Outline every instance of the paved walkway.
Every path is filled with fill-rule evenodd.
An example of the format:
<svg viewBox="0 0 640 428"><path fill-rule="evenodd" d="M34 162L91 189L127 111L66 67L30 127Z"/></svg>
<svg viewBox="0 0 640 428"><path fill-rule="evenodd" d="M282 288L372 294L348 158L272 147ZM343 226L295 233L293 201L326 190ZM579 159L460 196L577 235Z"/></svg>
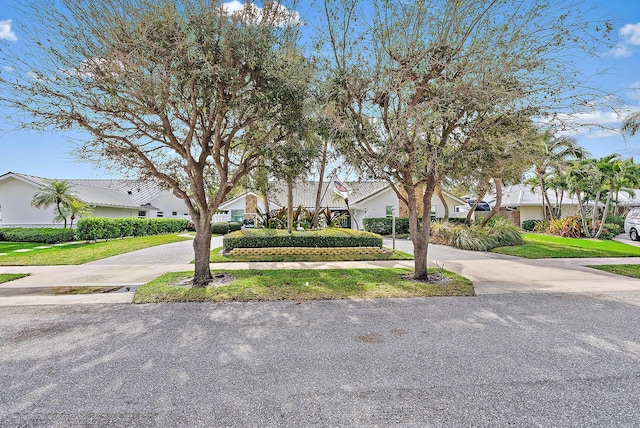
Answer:
<svg viewBox="0 0 640 428"><path fill-rule="evenodd" d="M597 264L640 264L640 258L554 259L531 260L497 254L466 251L439 245L429 245L430 266L440 266L472 280L477 294L532 293L623 293L640 292L640 280L618 276L586 267ZM145 249L82 265L72 266L36 266L0 267L0 273L30 273L30 276L1 285L2 288L33 288L63 286L105 286L134 287L145 283L165 273L193 270L191 240ZM413 267L413 261L379 261L375 262L298 262L278 263L268 262L222 263L212 264L211 269L319 269L342 268ZM51 296L22 296L0 297L0 305L64 304L69 303L127 303L132 301L133 291L102 294ZM404 240L396 242L396 249L412 252L411 241ZM212 240L212 248L222 245L221 236ZM391 246L390 240L384 244Z"/></svg>

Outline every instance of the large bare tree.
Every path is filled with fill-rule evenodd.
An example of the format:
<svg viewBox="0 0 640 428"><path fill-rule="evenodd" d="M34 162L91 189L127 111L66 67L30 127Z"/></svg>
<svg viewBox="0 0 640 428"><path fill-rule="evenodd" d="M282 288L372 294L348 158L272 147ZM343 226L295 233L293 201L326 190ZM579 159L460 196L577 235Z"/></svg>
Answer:
<svg viewBox="0 0 640 428"><path fill-rule="evenodd" d="M427 277L427 256L430 228L431 197L441 179L456 167L459 154L471 150L483 150L475 142L482 141L487 128L500 125L499 116L540 116L564 109L579 108L580 95L578 73L567 59L584 53L597 46L600 39L611 28L604 23L596 28L579 9L561 1L495 0L461 0L398 2L393 1L323 0L324 37L329 53L327 74L333 83L334 121L348 143L342 150L364 174L387 179L408 207L410 235L414 245L416 277Z"/></svg>
<svg viewBox="0 0 640 428"><path fill-rule="evenodd" d="M297 15L279 2L265 2L261 9L250 3L232 13L222 2L205 0L64 0L54 2L35 0L23 5L24 15L16 20L24 32L26 48L0 45L5 71L0 76L0 99L5 105L31 114L33 119L24 125L37 128L82 129L87 137L79 152L81 158L92 160L164 182L184 201L195 224L195 285L205 284L211 277L209 262L212 216L231 189L254 168L264 149L278 144L295 134L301 125L309 71L296 49Z"/></svg>

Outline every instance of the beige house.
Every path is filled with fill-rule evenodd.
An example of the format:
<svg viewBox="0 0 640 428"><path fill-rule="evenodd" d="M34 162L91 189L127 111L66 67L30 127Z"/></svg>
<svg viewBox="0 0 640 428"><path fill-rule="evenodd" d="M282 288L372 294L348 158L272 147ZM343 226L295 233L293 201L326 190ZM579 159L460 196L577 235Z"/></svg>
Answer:
<svg viewBox="0 0 640 428"><path fill-rule="evenodd" d="M330 190L328 182L323 183L321 203L322 208L328 207L334 212L347 214L347 218L343 222L343 227L363 229L363 219L368 218L378 218L390 216L394 214L398 217L408 217L408 211L406 205L400 202L396 194L387 182L380 181L347 183L351 190L348 209L344 199ZM239 221L256 218L256 207L263 213L265 209L264 197L255 193L249 192L221 204L219 210L224 212L222 219L229 221ZM318 182L303 182L295 185L293 192L293 207L301 206L308 209L314 209ZM269 206L271 210L287 207L287 195L286 186L280 185L269 198ZM462 199L445 192L444 195L451 217L466 217L466 212L456 209L456 207L466 206L466 202ZM434 195L432 199L432 216L439 218L443 217L445 212L444 206L438 197Z"/></svg>
<svg viewBox="0 0 640 428"><path fill-rule="evenodd" d="M544 217L542 193L539 188L531 189L531 186L520 184L503 187L501 206L502 211L512 212L516 213L515 218L518 218L518 225L527 220L542 220ZM559 209L561 217L579 214L579 206L577 198L564 194L565 195L556 194L554 190L547 190L548 198L551 204ZM496 194L488 195L486 199L492 207L495 206L496 198Z"/></svg>
<svg viewBox="0 0 640 428"><path fill-rule="evenodd" d="M69 183L74 194L91 208L93 216L114 218L127 217L154 218L190 218L185 203L155 181L115 179L69 179L64 181ZM53 179L10 172L0 176L0 227L54 226L52 208L46 209L35 208L31 204L34 195Z"/></svg>

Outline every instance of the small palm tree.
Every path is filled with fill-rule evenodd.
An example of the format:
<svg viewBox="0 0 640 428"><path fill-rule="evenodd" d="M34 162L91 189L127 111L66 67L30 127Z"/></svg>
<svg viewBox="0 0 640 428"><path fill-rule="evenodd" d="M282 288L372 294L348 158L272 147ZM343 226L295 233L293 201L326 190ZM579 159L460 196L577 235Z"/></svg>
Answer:
<svg viewBox="0 0 640 428"><path fill-rule="evenodd" d="M70 201L65 207L67 213L70 217L70 228L73 228L73 223L76 218L82 218L91 214L92 210L87 204L77 198Z"/></svg>
<svg viewBox="0 0 640 428"><path fill-rule="evenodd" d="M69 205L71 201L77 199L71 188L71 186L68 182L60 180L53 180L34 195L31 205L37 208L47 208L52 205L55 205L55 218L64 221L64 227L67 228L67 214L65 211L65 207Z"/></svg>

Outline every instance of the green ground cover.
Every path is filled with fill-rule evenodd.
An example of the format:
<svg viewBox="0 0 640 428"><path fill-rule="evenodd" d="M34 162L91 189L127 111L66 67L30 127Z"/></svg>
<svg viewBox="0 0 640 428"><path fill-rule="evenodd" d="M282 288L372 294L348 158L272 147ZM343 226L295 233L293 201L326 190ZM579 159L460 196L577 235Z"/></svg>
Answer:
<svg viewBox="0 0 640 428"><path fill-rule="evenodd" d="M29 276L29 274L17 273L0 273L0 284L14 280L28 276Z"/></svg>
<svg viewBox="0 0 640 428"><path fill-rule="evenodd" d="M492 251L497 253L535 259L540 258L575 258L608 257L625 257L640 256L640 247L630 245L614 241L573 238L568 238L537 234L523 234L526 244L521 246L503 247L496 248Z"/></svg>
<svg viewBox="0 0 640 428"><path fill-rule="evenodd" d="M221 254L223 247L218 247L211 250L210 263L241 262L303 262L346 261L368 261L391 260L414 260L413 255L408 253L397 250L393 252L376 254L347 254L325 255L266 255L262 256L254 255L225 255Z"/></svg>
<svg viewBox="0 0 640 428"><path fill-rule="evenodd" d="M607 272L634 278L640 278L640 265L636 264L624 264L622 265L601 265L589 266L592 268Z"/></svg>
<svg viewBox="0 0 640 428"><path fill-rule="evenodd" d="M52 244L30 243L0 242L0 266L25 266L48 265L77 265L153 246L177 242L190 239L176 234L160 235L117 239L106 241L73 243L50 245ZM22 252L14 252L17 250L30 250Z"/></svg>
<svg viewBox="0 0 640 428"><path fill-rule="evenodd" d="M451 272L443 271L448 281L442 284L411 281L402 277L413 272L409 269L379 269L338 269L316 270L301 269L283 270L237 270L215 271L215 275L222 275L219 285L213 285L203 288L194 288L176 285L182 282L187 283L193 272L169 273L137 288L134 303L204 301L215 302L242 301L275 301L286 300L290 301L368 298L399 298L441 296L474 296L474 288L469 280ZM431 268L428 273L435 276L440 272Z"/></svg>

